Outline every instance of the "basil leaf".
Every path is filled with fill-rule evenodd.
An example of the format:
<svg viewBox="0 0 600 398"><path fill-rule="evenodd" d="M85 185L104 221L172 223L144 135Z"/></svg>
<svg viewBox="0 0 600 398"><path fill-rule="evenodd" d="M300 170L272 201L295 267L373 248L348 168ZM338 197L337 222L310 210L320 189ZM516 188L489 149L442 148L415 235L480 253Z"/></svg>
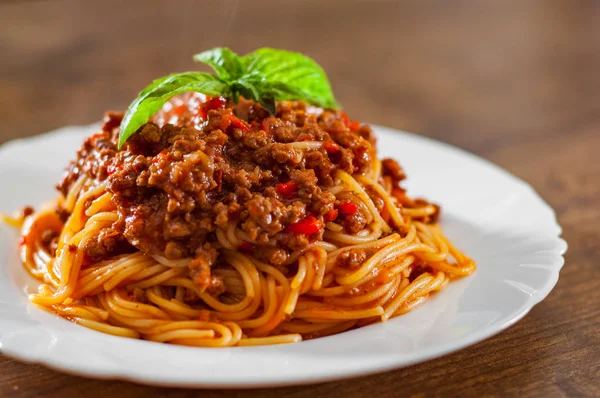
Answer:
<svg viewBox="0 0 600 398"><path fill-rule="evenodd" d="M261 98L261 94L253 84L242 79L240 79L231 83L231 89L233 93L234 97L234 102L238 102L239 98L235 98L240 95L247 99L257 101Z"/></svg>
<svg viewBox="0 0 600 398"><path fill-rule="evenodd" d="M329 108L340 108L334 98L330 84L323 70L314 60L299 53L269 48L262 48L241 58L247 74L255 73L264 76L276 100L303 100L317 106Z"/></svg>
<svg viewBox="0 0 600 398"><path fill-rule="evenodd" d="M242 76L245 71L239 56L228 48L218 47L213 49L199 53L193 56L194 61L208 64L214 69L220 78L226 81L235 80Z"/></svg>
<svg viewBox="0 0 600 398"><path fill-rule="evenodd" d="M266 96L262 96L258 101L271 115L275 115L276 113L276 105L275 96L273 95L268 95Z"/></svg>
<svg viewBox="0 0 600 398"><path fill-rule="evenodd" d="M194 60L208 64L216 71L217 76L204 73L192 72L173 74L156 80L146 87L130 105L121 124L121 130L119 138L119 147L157 112L172 97L183 92L194 91L213 96L226 96L237 102L241 96L258 102L272 114L276 112L276 100L302 100L314 105L327 108L339 108L333 94L328 80L322 68L310 58L298 53L268 48L263 48L241 57L227 48L220 47L194 55Z"/></svg>
<svg viewBox="0 0 600 398"><path fill-rule="evenodd" d="M275 115L276 109L275 93L273 91L271 86L262 74L255 72L244 75L242 78L237 80L238 83L244 86L252 92L247 95L253 95L250 97L245 94L242 94L245 98L254 100L262 105L270 114Z"/></svg>
<svg viewBox="0 0 600 398"><path fill-rule="evenodd" d="M319 94L315 94L309 90L304 89L300 87L278 82L270 83L270 91L274 93L275 97L279 100L301 100L320 107L337 109L339 107L333 98L333 102L323 102L322 98Z"/></svg>
<svg viewBox="0 0 600 398"><path fill-rule="evenodd" d="M185 92L194 91L209 95L222 95L229 92L228 86L220 79L213 75L197 72L187 72L170 75L156 80L143 90L138 97L132 103L129 107L125 115L121 124L118 147L120 148L131 135L132 135L156 113L169 99L178 94Z"/></svg>
<svg viewBox="0 0 600 398"><path fill-rule="evenodd" d="M134 115L130 115L130 110L137 108L140 103L146 98L151 91L164 82L170 79L175 76L179 74L171 74L155 80L143 90L139 93L137 98L131 103L126 114L125 115L121 125L121 132L124 129L122 128L128 117L130 118Z"/></svg>

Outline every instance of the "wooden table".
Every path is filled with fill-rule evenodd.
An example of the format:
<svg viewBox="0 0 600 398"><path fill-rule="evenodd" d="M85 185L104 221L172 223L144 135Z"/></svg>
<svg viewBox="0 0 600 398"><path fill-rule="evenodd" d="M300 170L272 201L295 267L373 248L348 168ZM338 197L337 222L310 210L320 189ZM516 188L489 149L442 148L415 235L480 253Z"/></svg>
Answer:
<svg viewBox="0 0 600 398"><path fill-rule="evenodd" d="M223 44L243 53L263 45L302 51L316 58L327 70L339 99L353 118L421 133L466 149L492 161L532 184L557 212L570 248L557 286L547 299L516 325L494 337L452 355L388 373L347 381L304 387L242 392L204 391L203 397L307 397L482 396L600 396L600 104L600 2L596 1L345 1L307 1L281 2L275 0L192 2L146 1L115 1L91 2L66 0L58 1L2 1L0 9L0 141L40 133L59 126L96 121L108 109L123 109L141 87L152 78L174 71L196 68L189 57L196 51ZM200 395L197 391L152 388L119 381L100 381L74 377L0 356L0 397L146 397L150 396L189 397Z"/></svg>

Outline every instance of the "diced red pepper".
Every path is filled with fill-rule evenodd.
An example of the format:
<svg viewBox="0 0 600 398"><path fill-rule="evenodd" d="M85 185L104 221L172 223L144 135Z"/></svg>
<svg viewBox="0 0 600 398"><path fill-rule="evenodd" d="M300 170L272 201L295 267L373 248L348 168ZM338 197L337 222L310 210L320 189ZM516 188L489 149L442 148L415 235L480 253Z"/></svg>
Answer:
<svg viewBox="0 0 600 398"><path fill-rule="evenodd" d="M336 153L340 151L340 148L338 144L331 140L329 140L323 142L323 146L328 153L329 154L331 154Z"/></svg>
<svg viewBox="0 0 600 398"><path fill-rule="evenodd" d="M238 247L239 250L244 251L250 251L254 249L255 245L249 242L242 242Z"/></svg>
<svg viewBox="0 0 600 398"><path fill-rule="evenodd" d="M232 115L230 121L231 119L231 125L233 125L235 127L239 128L243 131L246 132L250 131L250 128L248 124L244 121Z"/></svg>
<svg viewBox="0 0 600 398"><path fill-rule="evenodd" d="M357 205L355 203L348 201L343 201L345 202L341 202L338 208L339 209L339 213L344 216L350 216L356 213L357 209Z"/></svg>
<svg viewBox="0 0 600 398"><path fill-rule="evenodd" d="M341 160L342 154L340 146L336 143L334 141L328 140L323 143L323 146L327 153L330 160L334 163L339 163Z"/></svg>
<svg viewBox="0 0 600 398"><path fill-rule="evenodd" d="M202 104L202 108L206 110L206 111L211 110L220 109L225 107L227 102L225 98L219 96L213 97L208 97L207 95L207 101L206 101Z"/></svg>
<svg viewBox="0 0 600 398"><path fill-rule="evenodd" d="M336 209L332 209L325 213L325 215L323 217L325 221L334 221L338 216L338 210Z"/></svg>
<svg viewBox="0 0 600 398"><path fill-rule="evenodd" d="M343 122L346 127L349 127L350 125L350 121L346 112L342 111L341 113L341 117Z"/></svg>
<svg viewBox="0 0 600 398"><path fill-rule="evenodd" d="M175 115L180 116L188 110L188 107L185 105L180 105L176 107L171 111L175 114Z"/></svg>
<svg viewBox="0 0 600 398"><path fill-rule="evenodd" d="M297 185L295 182L289 181L291 182L281 183L276 185L276 191L282 196L287 199L290 199L294 197L297 192Z"/></svg>
<svg viewBox="0 0 600 398"><path fill-rule="evenodd" d="M360 122L356 121L351 121L353 122L350 122L349 126L348 126L350 130L354 131L358 131L359 130L361 126Z"/></svg>
<svg viewBox="0 0 600 398"><path fill-rule="evenodd" d="M356 121L351 121L346 113L342 111L341 113L341 117L344 125L348 128L353 131L355 131L359 130L361 125L360 122Z"/></svg>
<svg viewBox="0 0 600 398"><path fill-rule="evenodd" d="M299 221L297 223L291 224L288 227L290 231L296 234L303 234L310 235L318 232L323 228L322 222L318 220L315 216L310 215Z"/></svg>
<svg viewBox="0 0 600 398"><path fill-rule="evenodd" d="M207 120L208 115L208 111L212 110L221 109L225 107L227 102L225 98L219 96L215 97L206 96L206 100L200 106L197 110L197 116L202 120ZM179 115L176 108L173 112Z"/></svg>
<svg viewBox="0 0 600 398"><path fill-rule="evenodd" d="M250 131L250 126L244 121L233 115L231 109L227 109L223 114L219 122L218 128L225 131L231 126L238 128L245 132Z"/></svg>

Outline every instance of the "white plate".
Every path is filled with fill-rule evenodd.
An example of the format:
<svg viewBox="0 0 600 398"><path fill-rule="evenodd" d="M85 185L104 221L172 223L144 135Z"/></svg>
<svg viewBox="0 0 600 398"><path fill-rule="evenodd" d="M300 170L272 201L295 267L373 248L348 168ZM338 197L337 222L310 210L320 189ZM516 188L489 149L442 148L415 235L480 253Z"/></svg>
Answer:
<svg viewBox="0 0 600 398"><path fill-rule="evenodd" d="M320 382L380 372L420 362L455 351L491 336L515 323L548 294L556 283L567 245L559 236L561 232L553 211L527 184L488 162L456 148L421 137L377 126L379 155L397 158L407 172L409 195L427 197L442 206L442 228L452 242L475 260L479 268L473 275L452 283L417 310L389 321L333 336L290 345L223 348L190 348L109 336L71 323L28 304L26 293L34 290L37 284L21 267L17 254L17 233L4 226L0 227L0 346L3 353L27 361L35 362L68 372L98 378L117 378L152 384L194 387L226 387L231 388L287 385ZM85 136L94 132L95 126L64 128L43 136L11 142L0 148L0 212L10 212L27 204L36 205L55 197L53 186Z"/></svg>

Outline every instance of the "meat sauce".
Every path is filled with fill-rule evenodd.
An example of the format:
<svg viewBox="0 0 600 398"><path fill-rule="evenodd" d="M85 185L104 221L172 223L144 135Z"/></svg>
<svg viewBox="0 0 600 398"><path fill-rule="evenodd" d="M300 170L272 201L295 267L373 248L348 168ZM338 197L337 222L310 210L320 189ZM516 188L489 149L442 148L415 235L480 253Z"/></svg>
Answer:
<svg viewBox="0 0 600 398"><path fill-rule="evenodd" d="M375 139L371 127L350 121L342 111L316 109L301 102L279 102L274 117L254 102L242 100L236 105L219 97L209 98L200 94L187 94L173 99L118 150L116 144L122 113L107 113L102 131L87 139L57 187L65 195L83 173L97 182L104 182L111 193L119 216L118 221L87 244L85 253L93 262L134 248L170 259L193 258L191 272L202 280L217 257L214 247L217 228L225 230L235 224L259 250L252 250L258 258L274 265L283 265L292 251L303 249L313 241L322 239L325 222L337 220L349 234L365 228L367 216L350 194L338 200L329 190L337 169L352 174L368 172L375 155ZM396 182L404 178L401 168L390 158L382 163L384 172ZM351 265L360 259L348 258Z"/></svg>

